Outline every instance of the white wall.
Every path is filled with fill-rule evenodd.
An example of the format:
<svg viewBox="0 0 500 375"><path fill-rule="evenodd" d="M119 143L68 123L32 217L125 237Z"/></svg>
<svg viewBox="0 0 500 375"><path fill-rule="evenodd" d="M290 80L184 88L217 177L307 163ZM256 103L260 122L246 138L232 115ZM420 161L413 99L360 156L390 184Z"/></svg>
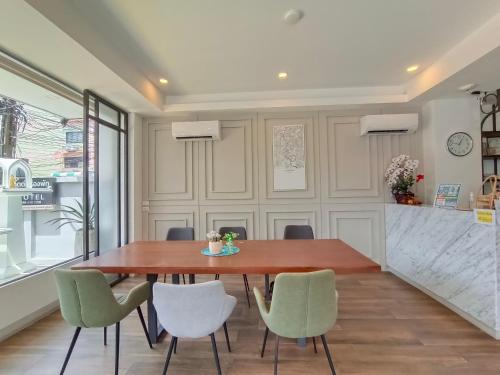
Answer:
<svg viewBox="0 0 500 375"><path fill-rule="evenodd" d="M143 239L164 240L168 228L175 226L194 226L197 238L203 239L208 231L223 226L245 226L250 239L282 238L284 227L289 224L310 224L317 238L340 238L369 257L383 265L385 258L384 202L393 200L384 185L383 174L392 157L404 153L420 159L421 134L372 136L360 136L360 117L365 114L384 113L390 108L363 107L359 109L324 111L290 111L250 113L227 112L193 115L173 119L169 118L145 119L143 137ZM304 124L306 151L306 188L302 190L276 191L273 187L272 129L276 125L290 125ZM215 142L175 142L171 135L171 121L176 120L194 120L221 119L222 140ZM400 109L399 112L414 112L420 109Z"/></svg>
<svg viewBox="0 0 500 375"><path fill-rule="evenodd" d="M10 336L20 330L30 325L45 316L58 309L59 305L58 300L56 286L54 279L53 270L47 270L7 285L0 287L0 341ZM69 263L63 267L70 267Z"/></svg>
<svg viewBox="0 0 500 375"><path fill-rule="evenodd" d="M462 184L459 203L460 207L469 207L469 193L472 192L476 195L481 185L481 151L480 112L476 98L466 97L464 98L442 99L428 102L423 107L422 113L424 169L425 173L425 197L426 203L432 204L437 186L442 183L458 183ZM453 156L447 149L447 140L450 135L461 131L472 135L474 146L472 152L468 155L461 157Z"/></svg>

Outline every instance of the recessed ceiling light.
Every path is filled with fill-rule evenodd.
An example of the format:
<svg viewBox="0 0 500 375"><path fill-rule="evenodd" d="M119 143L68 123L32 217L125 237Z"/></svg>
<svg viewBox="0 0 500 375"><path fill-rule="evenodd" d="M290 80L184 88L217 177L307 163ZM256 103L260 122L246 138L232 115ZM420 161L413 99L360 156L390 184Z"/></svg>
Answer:
<svg viewBox="0 0 500 375"><path fill-rule="evenodd" d="M287 73L285 72L281 72L279 73L278 74L278 78L283 80L284 79L288 78L287 77Z"/></svg>
<svg viewBox="0 0 500 375"><path fill-rule="evenodd" d="M164 78L160 78L159 81L161 84L168 84L168 80Z"/></svg>
<svg viewBox="0 0 500 375"><path fill-rule="evenodd" d="M410 66L405 70L410 73L417 71L419 68L419 66L417 65L411 65L413 66Z"/></svg>

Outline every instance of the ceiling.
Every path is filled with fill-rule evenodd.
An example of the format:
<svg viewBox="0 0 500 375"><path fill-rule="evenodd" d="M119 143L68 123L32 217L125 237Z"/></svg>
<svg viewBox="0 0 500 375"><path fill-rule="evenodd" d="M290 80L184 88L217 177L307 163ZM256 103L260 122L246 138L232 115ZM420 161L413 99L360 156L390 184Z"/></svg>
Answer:
<svg viewBox="0 0 500 375"><path fill-rule="evenodd" d="M151 60L158 70L157 77L149 75L153 81L164 75L169 81L166 91L170 95L184 95L279 90L292 90L403 85L413 77L405 71L407 66L417 63L423 70L497 13L500 9L500 0L417 0L317 0L308 2L296 0L224 0L210 1L188 0L103 0L108 12L116 18L107 24L111 27L116 20L129 34L121 36L133 44L140 45L144 52L144 66L151 66ZM282 21L284 12L293 7L302 10L305 16L297 25L288 25ZM288 79L283 81L275 77L280 70L288 72Z"/></svg>
<svg viewBox="0 0 500 375"><path fill-rule="evenodd" d="M482 89L500 88L500 37L500 0L316 0L312 1L286 0L142 0L26 0L5 2L0 13L0 48L20 57L79 90L90 89L130 111L149 116L183 112L317 107L417 102L457 94L457 87L467 83L479 83ZM295 26L283 22L284 13L291 8L300 9L305 16ZM417 63L421 68L415 73L406 73L406 67ZM287 80L279 80L276 75L283 70L289 74ZM169 79L168 85L159 84L160 76ZM22 33L11 24L24 25Z"/></svg>

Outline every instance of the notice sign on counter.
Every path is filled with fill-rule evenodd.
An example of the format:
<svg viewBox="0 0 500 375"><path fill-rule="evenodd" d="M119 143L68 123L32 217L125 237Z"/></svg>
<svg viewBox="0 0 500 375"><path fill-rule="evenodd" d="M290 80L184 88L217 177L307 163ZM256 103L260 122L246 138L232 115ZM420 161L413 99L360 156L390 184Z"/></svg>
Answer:
<svg viewBox="0 0 500 375"><path fill-rule="evenodd" d="M440 184L437 189L434 204L435 207L456 209L458 204L459 194L461 186L460 184Z"/></svg>
<svg viewBox="0 0 500 375"><path fill-rule="evenodd" d="M495 225L496 221L496 214L495 210L485 209L474 209L474 217L475 223L479 224L490 225Z"/></svg>

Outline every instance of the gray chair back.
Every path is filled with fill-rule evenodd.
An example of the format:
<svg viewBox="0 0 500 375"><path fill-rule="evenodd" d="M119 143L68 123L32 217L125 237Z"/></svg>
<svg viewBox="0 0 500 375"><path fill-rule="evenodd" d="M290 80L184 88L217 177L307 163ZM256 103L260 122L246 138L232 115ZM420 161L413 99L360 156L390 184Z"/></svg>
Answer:
<svg viewBox="0 0 500 375"><path fill-rule="evenodd" d="M222 227L218 230L222 237L223 236L227 233L229 232L233 232L238 234L238 240L247 240L247 233L245 228L243 227Z"/></svg>
<svg viewBox="0 0 500 375"><path fill-rule="evenodd" d="M170 228L168 231L166 238L167 241L176 240L194 240L194 228L190 227L183 227L181 228Z"/></svg>
<svg viewBox="0 0 500 375"><path fill-rule="evenodd" d="M289 240L298 239L314 239L314 235L312 227L308 225L288 225L285 227L284 234L284 239L291 239Z"/></svg>

